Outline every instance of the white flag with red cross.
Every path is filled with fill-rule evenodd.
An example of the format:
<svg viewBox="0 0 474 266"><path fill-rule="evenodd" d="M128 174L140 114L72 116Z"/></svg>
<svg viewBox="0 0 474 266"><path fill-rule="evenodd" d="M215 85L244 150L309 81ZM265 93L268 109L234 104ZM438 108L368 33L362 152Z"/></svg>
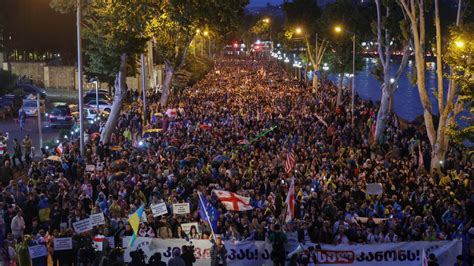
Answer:
<svg viewBox="0 0 474 266"><path fill-rule="evenodd" d="M250 198L241 196L235 193L227 191L219 190L214 190L215 194L228 211L243 211L252 210L253 208L250 204Z"/></svg>

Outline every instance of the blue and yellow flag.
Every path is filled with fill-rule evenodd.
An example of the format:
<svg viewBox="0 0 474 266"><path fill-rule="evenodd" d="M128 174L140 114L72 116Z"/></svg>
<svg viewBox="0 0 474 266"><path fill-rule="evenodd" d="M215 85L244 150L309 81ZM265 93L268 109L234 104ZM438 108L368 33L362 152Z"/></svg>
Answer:
<svg viewBox="0 0 474 266"><path fill-rule="evenodd" d="M140 208L133 213L129 218L129 222L133 231L133 235L129 243L129 247L132 246L137 237L140 224L140 222L144 209L144 205L142 204Z"/></svg>

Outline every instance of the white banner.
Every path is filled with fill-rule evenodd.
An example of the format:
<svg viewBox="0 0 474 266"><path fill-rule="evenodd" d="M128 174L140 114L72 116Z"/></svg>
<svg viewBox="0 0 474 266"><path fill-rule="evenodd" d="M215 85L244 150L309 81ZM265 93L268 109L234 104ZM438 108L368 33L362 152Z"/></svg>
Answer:
<svg viewBox="0 0 474 266"><path fill-rule="evenodd" d="M105 218L103 213L101 211L100 213L94 214L92 214L89 216L92 228L93 227L99 225L101 225L105 224Z"/></svg>
<svg viewBox="0 0 474 266"><path fill-rule="evenodd" d="M370 195L381 195L383 192L383 187L381 183L367 183L366 188L366 192Z"/></svg>
<svg viewBox="0 0 474 266"><path fill-rule="evenodd" d="M39 244L41 245L29 246L28 248L30 256L30 258L34 259L37 258L41 257L48 256L48 251L45 245Z"/></svg>
<svg viewBox="0 0 474 266"><path fill-rule="evenodd" d="M73 247L72 242L72 238L70 237L63 237L59 238L54 238L54 249L55 251L64 250L71 250Z"/></svg>
<svg viewBox="0 0 474 266"><path fill-rule="evenodd" d="M150 205L150 208L152 212L154 217L157 217L163 215L168 214L168 211L165 203L159 203L155 205Z"/></svg>
<svg viewBox="0 0 474 266"><path fill-rule="evenodd" d="M453 265L456 261L456 256L461 254L462 241L458 240L452 241L432 241L406 242L370 245L322 245L322 250L316 252L316 257L318 260L318 265L323 264L339 265L343 266L348 264L357 265L382 265L387 266L406 265L421 266L422 254L424 249L427 255L434 253L440 265ZM173 249L180 249L184 245L194 245L195 248L196 266L205 265L210 265L210 249L212 245L209 240L193 240L191 243L183 239L174 239L142 238L139 237L132 247L126 249L124 255L125 262L131 262L130 252L139 248L143 250L147 261L155 252L161 252L163 261L167 262L172 256ZM225 241L224 243L227 250L227 265L272 265L271 258L271 244L263 241L251 241L235 242ZM286 253L293 251L297 246L286 246ZM124 247L129 242L129 236L124 239ZM305 249L316 244L305 245Z"/></svg>
<svg viewBox="0 0 474 266"><path fill-rule="evenodd" d="M190 204L188 203L177 203L172 205L173 207L173 214L189 214L190 212Z"/></svg>
<svg viewBox="0 0 474 266"><path fill-rule="evenodd" d="M92 228L91 220L88 218L73 223L73 225L74 231L78 234L82 234L80 233L86 232L93 229Z"/></svg>

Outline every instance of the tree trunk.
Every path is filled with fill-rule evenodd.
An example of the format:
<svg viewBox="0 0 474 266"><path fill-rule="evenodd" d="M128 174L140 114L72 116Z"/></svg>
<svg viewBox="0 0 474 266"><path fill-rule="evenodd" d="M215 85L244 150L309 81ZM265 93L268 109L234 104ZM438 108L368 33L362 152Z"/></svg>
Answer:
<svg viewBox="0 0 474 266"><path fill-rule="evenodd" d="M170 88L172 79L174 72L174 68L170 62L166 61L165 62L165 77L163 82L163 86L162 93L160 100L160 104L163 109L166 108L167 103L170 93Z"/></svg>
<svg viewBox="0 0 474 266"><path fill-rule="evenodd" d="M317 68L314 68L313 81L312 79L313 94L314 92L317 96L318 90L317 90L318 85L318 81Z"/></svg>
<svg viewBox="0 0 474 266"><path fill-rule="evenodd" d="M114 88L115 86L115 93L113 102L112 109L106 123L104 128L101 134L101 140L104 144L109 142L113 131L115 130L121 110L124 97L127 91L126 79L127 61L128 57L125 53L121 55L121 61L119 71L116 76L115 83Z"/></svg>
<svg viewBox="0 0 474 266"><path fill-rule="evenodd" d="M378 111L376 124L375 133L375 140L379 143L380 143L382 135L385 130L388 114L389 116L390 110L390 102L392 97L391 96L389 89L385 84L382 84L382 93L380 107Z"/></svg>
<svg viewBox="0 0 474 266"><path fill-rule="evenodd" d="M441 167L442 167L444 162L446 153L448 148L448 141L444 140L445 139L438 138L437 142L434 146L432 150L431 159L431 167L430 165L431 172L439 172Z"/></svg>
<svg viewBox="0 0 474 266"><path fill-rule="evenodd" d="M337 94L336 107L341 105L342 99L343 80L344 77L343 74L339 74L339 84L337 92Z"/></svg>

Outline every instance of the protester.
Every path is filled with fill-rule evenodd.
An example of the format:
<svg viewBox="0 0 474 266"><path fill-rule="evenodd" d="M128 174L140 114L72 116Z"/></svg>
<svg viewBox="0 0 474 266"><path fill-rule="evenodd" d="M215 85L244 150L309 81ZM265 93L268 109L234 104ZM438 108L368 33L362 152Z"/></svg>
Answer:
<svg viewBox="0 0 474 266"><path fill-rule="evenodd" d="M225 266L227 265L226 258L227 251L224 244L223 244L221 236L217 236L215 240L215 242L211 248L211 266Z"/></svg>
<svg viewBox="0 0 474 266"><path fill-rule="evenodd" d="M169 260L167 265L170 266L184 266L186 265L184 260L183 259L180 255L181 255L181 253L179 249L175 249L173 252L173 258L172 258Z"/></svg>

